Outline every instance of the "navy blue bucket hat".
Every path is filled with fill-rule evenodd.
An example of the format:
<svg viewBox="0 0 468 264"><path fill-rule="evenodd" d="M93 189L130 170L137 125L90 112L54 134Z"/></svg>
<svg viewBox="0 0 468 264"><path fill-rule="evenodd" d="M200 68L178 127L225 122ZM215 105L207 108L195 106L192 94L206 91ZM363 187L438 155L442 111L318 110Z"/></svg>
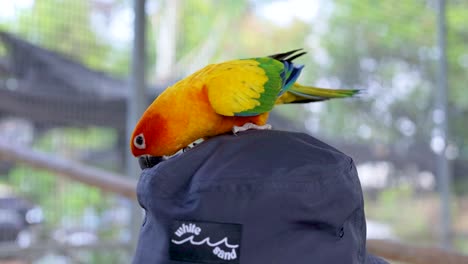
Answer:
<svg viewBox="0 0 468 264"><path fill-rule="evenodd" d="M189 263L248 264L363 263L388 263L366 252L366 226L362 191L354 163L350 157L306 134L277 131L261 131L255 130L232 135L223 135L210 139L180 155L143 170L137 189L139 203L145 209L145 216L133 262L137 264L185 264Z"/></svg>

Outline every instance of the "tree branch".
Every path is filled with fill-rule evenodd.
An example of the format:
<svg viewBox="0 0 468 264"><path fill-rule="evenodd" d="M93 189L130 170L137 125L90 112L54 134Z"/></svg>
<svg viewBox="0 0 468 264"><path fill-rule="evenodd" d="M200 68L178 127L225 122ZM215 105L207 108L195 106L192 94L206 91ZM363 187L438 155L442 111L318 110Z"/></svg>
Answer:
<svg viewBox="0 0 468 264"><path fill-rule="evenodd" d="M104 191L116 193L131 199L136 199L136 181L124 176L100 169L88 166L52 155L21 147L9 144L3 140L0 140L0 158L7 160L26 163L30 166L37 168L44 169L57 173L57 176L61 176L67 178L98 188Z"/></svg>

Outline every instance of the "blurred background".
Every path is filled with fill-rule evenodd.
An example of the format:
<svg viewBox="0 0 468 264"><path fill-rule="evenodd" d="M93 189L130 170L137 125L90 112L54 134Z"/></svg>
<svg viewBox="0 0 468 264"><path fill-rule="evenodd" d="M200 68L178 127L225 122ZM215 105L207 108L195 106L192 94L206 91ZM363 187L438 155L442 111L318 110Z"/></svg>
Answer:
<svg viewBox="0 0 468 264"><path fill-rule="evenodd" d="M445 5L439 0L385 1L361 0L224 0L147 0L142 16L134 16L137 4L130 0L1 0L0 5L0 144L0 233L0 263L130 263L141 220L141 211L132 196L75 176L83 171L120 177L132 187L139 175L135 159L129 156L127 135L141 112L166 87L207 64L231 59L263 56L303 47L309 53L296 61L306 65L300 80L304 84L336 88L358 88L367 90L361 98L303 105L281 106L274 110L270 120L276 129L306 132L345 152L356 161L365 196L368 238L389 239L414 245L437 246L468 254L468 99L466 88L468 77L468 0L450 0Z"/></svg>

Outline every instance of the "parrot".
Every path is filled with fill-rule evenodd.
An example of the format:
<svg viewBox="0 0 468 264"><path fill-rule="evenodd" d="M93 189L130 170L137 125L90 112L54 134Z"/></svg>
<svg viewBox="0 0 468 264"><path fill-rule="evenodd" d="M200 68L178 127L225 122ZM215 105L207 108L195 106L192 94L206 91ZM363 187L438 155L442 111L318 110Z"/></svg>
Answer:
<svg viewBox="0 0 468 264"><path fill-rule="evenodd" d="M263 57L233 60L209 65L199 70L164 90L149 106L142 115L135 127L130 140L130 148L134 157L169 157L188 147L192 143L200 139L207 139L222 134L250 129L267 129L271 128L267 123L269 113L276 105L296 103L305 103L322 101L334 98L352 97L361 90L355 89L327 89L301 85L296 82L304 66L293 63L294 59L306 54L302 48L286 52Z"/></svg>

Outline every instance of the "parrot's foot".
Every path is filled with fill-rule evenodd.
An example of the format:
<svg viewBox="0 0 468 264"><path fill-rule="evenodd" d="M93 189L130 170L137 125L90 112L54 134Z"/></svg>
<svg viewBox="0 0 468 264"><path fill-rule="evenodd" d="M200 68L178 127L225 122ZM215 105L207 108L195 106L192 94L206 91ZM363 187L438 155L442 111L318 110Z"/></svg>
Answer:
<svg viewBox="0 0 468 264"><path fill-rule="evenodd" d="M198 139L195 141L189 144L187 147L183 148L183 152L185 152L195 147L203 142L204 140L205 139L202 138Z"/></svg>
<svg viewBox="0 0 468 264"><path fill-rule="evenodd" d="M246 131L251 129L264 130L268 130L272 129L272 126L270 124L266 124L262 126L259 126L252 123L247 123L242 126L234 126L232 129L233 134L236 134L240 132Z"/></svg>
<svg viewBox="0 0 468 264"><path fill-rule="evenodd" d="M203 143L204 139L202 138L199 139L191 143L185 147L181 149L175 153L171 155L167 156L164 156L163 159L166 160L184 153L190 150L200 144Z"/></svg>

